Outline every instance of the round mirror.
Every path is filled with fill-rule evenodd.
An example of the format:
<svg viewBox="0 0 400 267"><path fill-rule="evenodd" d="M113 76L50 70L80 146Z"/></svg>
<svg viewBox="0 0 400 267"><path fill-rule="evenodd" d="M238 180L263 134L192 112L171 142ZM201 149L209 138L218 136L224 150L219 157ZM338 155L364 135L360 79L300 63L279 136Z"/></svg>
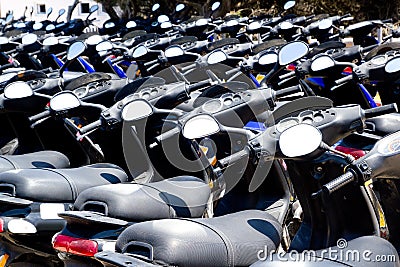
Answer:
<svg viewBox="0 0 400 267"><path fill-rule="evenodd" d="M72 43L68 49L67 54L67 60L70 61L76 58L83 53L86 49L86 45L82 42L79 41L79 42Z"/></svg>
<svg viewBox="0 0 400 267"><path fill-rule="evenodd" d="M42 29L43 25L41 22L38 22L34 23L32 27L33 29L33 30L37 31L41 29Z"/></svg>
<svg viewBox="0 0 400 267"><path fill-rule="evenodd" d="M126 28L130 29L131 28L135 28L137 25L138 24L134 21L130 21L126 23Z"/></svg>
<svg viewBox="0 0 400 267"><path fill-rule="evenodd" d="M145 118L149 116L153 113L153 108L151 104L146 101L142 99L138 99L131 102L130 102L123 107L121 115L121 118L126 121L130 121L139 120Z"/></svg>
<svg viewBox="0 0 400 267"><path fill-rule="evenodd" d="M27 27L25 26L27 25L23 22L18 22L13 25L14 27L19 29Z"/></svg>
<svg viewBox="0 0 400 267"><path fill-rule="evenodd" d="M181 3L177 5L175 9L176 12L178 12L182 11L185 7L186 6L182 3Z"/></svg>
<svg viewBox="0 0 400 267"><path fill-rule="evenodd" d="M30 34L28 34L22 37L22 41L21 41L23 45L30 45L36 42L38 38L36 34L32 33Z"/></svg>
<svg viewBox="0 0 400 267"><path fill-rule="evenodd" d="M165 49L165 56L168 58L170 58L184 55L184 51L180 46L176 45L172 46L171 46Z"/></svg>
<svg viewBox="0 0 400 267"><path fill-rule="evenodd" d="M86 39L86 44L89 45L93 45L93 46L98 44L103 41L103 38L99 35L96 34L91 36Z"/></svg>
<svg viewBox="0 0 400 267"><path fill-rule="evenodd" d="M98 10L99 6L98 8L98 5L92 5L90 9L90 13L92 13Z"/></svg>
<svg viewBox="0 0 400 267"><path fill-rule="evenodd" d="M281 23L280 24L280 28L283 30L287 30L293 28L293 24L289 22L285 21Z"/></svg>
<svg viewBox="0 0 400 267"><path fill-rule="evenodd" d="M385 71L388 73L394 73L400 71L400 57L394 57L386 63L385 67Z"/></svg>
<svg viewBox="0 0 400 267"><path fill-rule="evenodd" d="M26 82L22 81L17 81L7 85L4 89L4 96L9 99L17 99L31 96L33 95L33 91L32 89Z"/></svg>
<svg viewBox="0 0 400 267"><path fill-rule="evenodd" d="M200 19L198 19L195 23L196 26L204 26L208 24L208 20L204 18Z"/></svg>
<svg viewBox="0 0 400 267"><path fill-rule="evenodd" d="M171 22L168 21L166 22L161 23L160 27L163 29L167 29L172 27L173 26Z"/></svg>
<svg viewBox="0 0 400 267"><path fill-rule="evenodd" d="M322 55L314 59L311 64L311 70L314 71L318 71L322 70L335 66L335 62L334 61L331 57L326 55Z"/></svg>
<svg viewBox="0 0 400 267"><path fill-rule="evenodd" d="M153 12L159 9L160 8L160 4L157 3L153 5L152 8L152 12Z"/></svg>
<svg viewBox="0 0 400 267"><path fill-rule="evenodd" d="M228 27L232 27L237 25L240 23L236 20L230 20L226 22L226 26Z"/></svg>
<svg viewBox="0 0 400 267"><path fill-rule="evenodd" d="M333 24L331 19L325 19L321 20L318 24L318 28L321 30L326 30L331 28Z"/></svg>
<svg viewBox="0 0 400 267"><path fill-rule="evenodd" d="M207 63L210 64L216 64L224 61L228 58L227 57L226 53L220 50L219 50L212 52L207 58Z"/></svg>
<svg viewBox="0 0 400 267"><path fill-rule="evenodd" d="M251 30L255 30L261 28L262 24L258 21L254 21L252 22L248 25L248 29Z"/></svg>
<svg viewBox="0 0 400 267"><path fill-rule="evenodd" d="M51 31L55 29L55 25L51 24L48 24L45 29L47 31Z"/></svg>
<svg viewBox="0 0 400 267"><path fill-rule="evenodd" d="M169 21L169 17L165 15L161 15L159 16L158 16L157 20L161 25L161 23Z"/></svg>
<svg viewBox="0 0 400 267"><path fill-rule="evenodd" d="M53 36L51 36L43 40L42 44L45 46L50 46L58 44L58 38Z"/></svg>
<svg viewBox="0 0 400 267"><path fill-rule="evenodd" d="M218 1L216 2L215 2L212 4L211 9L213 11L217 10L220 6L221 3Z"/></svg>
<svg viewBox="0 0 400 267"><path fill-rule="evenodd" d="M61 16L64 14L65 14L66 10L65 12L65 9L61 8L63 9L60 9L58 13L60 17Z"/></svg>
<svg viewBox="0 0 400 267"><path fill-rule="evenodd" d="M47 13L47 17L52 13L53 9L51 6L50 8L48 8L46 15Z"/></svg>
<svg viewBox="0 0 400 267"><path fill-rule="evenodd" d="M261 65L263 65L276 64L278 60L278 55L275 53L265 53L259 57L258 63Z"/></svg>
<svg viewBox="0 0 400 267"><path fill-rule="evenodd" d="M101 52L99 51L104 51L111 50L113 48L113 44L109 41L105 40L107 41L100 42L100 43L96 45L96 51Z"/></svg>
<svg viewBox="0 0 400 267"><path fill-rule="evenodd" d="M280 136L279 141L279 145L282 152L285 156L290 157L298 157L306 155L311 153L315 151L320 145L322 141L322 135L320 131L316 128L309 124L298 124L285 130Z"/></svg>
<svg viewBox="0 0 400 267"><path fill-rule="evenodd" d="M305 43L301 41L296 41L294 42L288 43L281 48L278 55L278 60L279 64L283 66L291 63L307 55L308 51L308 45Z"/></svg>
<svg viewBox="0 0 400 267"><path fill-rule="evenodd" d="M284 5L284 10L287 10L295 6L296 2L294 1L287 1Z"/></svg>
<svg viewBox="0 0 400 267"><path fill-rule="evenodd" d="M204 114L200 115L197 115L193 117L186 121L185 125L183 127L183 131L182 133L185 138L189 139L193 139L205 137L216 133L220 131L220 128L218 123L212 116Z"/></svg>
<svg viewBox="0 0 400 267"><path fill-rule="evenodd" d="M143 56L148 53L148 48L143 45L141 45L137 47L133 52L132 56L133 58L137 58Z"/></svg>
<svg viewBox="0 0 400 267"><path fill-rule="evenodd" d="M104 28L108 29L114 27L115 25L115 23L111 21L108 21L110 22L106 22L104 25Z"/></svg>
<svg viewBox="0 0 400 267"><path fill-rule="evenodd" d="M51 98L50 103L49 105L52 110L57 111L61 111L71 109L77 107L81 105L79 98L72 92L68 91L64 91L55 95Z"/></svg>
<svg viewBox="0 0 400 267"><path fill-rule="evenodd" d="M5 24L6 24L10 23L13 19L13 14L8 14L5 20Z"/></svg>
<svg viewBox="0 0 400 267"><path fill-rule="evenodd" d="M10 41L9 40L8 38L4 36L0 36L0 45L5 44L6 44Z"/></svg>

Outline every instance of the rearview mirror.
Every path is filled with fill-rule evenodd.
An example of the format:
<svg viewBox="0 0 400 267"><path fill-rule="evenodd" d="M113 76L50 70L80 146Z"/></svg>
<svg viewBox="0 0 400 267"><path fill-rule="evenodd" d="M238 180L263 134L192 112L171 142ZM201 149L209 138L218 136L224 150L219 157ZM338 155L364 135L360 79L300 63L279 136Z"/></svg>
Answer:
<svg viewBox="0 0 400 267"><path fill-rule="evenodd" d="M89 45L96 45L103 41L103 38L99 35L96 34L91 36L86 39L86 44Z"/></svg>
<svg viewBox="0 0 400 267"><path fill-rule="evenodd" d="M284 10L287 10L295 6L296 2L294 1L287 1L284 5Z"/></svg>
<svg viewBox="0 0 400 267"><path fill-rule="evenodd" d="M332 20L330 19L325 19L321 20L318 24L318 28L321 30L325 30L328 29L333 26Z"/></svg>
<svg viewBox="0 0 400 267"><path fill-rule="evenodd" d="M22 37L22 41L21 41L23 45L30 45L35 43L38 39L37 35L33 33L29 34L28 34Z"/></svg>
<svg viewBox="0 0 400 267"><path fill-rule="evenodd" d="M51 98L50 103L49 105L52 110L57 111L69 110L70 109L75 108L81 105L81 103L78 97L72 92L68 91L64 91L59 93L58 93Z"/></svg>
<svg viewBox="0 0 400 267"><path fill-rule="evenodd" d="M99 6L98 8L98 5L92 5L90 9L90 13L92 13L98 10Z"/></svg>
<svg viewBox="0 0 400 267"><path fill-rule="evenodd" d="M5 24L6 24L10 23L13 19L13 14L9 14L9 16L8 14L5 20Z"/></svg>
<svg viewBox="0 0 400 267"><path fill-rule="evenodd" d="M32 25L33 30L37 31L41 29L42 29L43 25L41 22L37 22Z"/></svg>
<svg viewBox="0 0 400 267"><path fill-rule="evenodd" d="M170 58L184 55L184 51L180 46L176 45L172 46L171 46L167 48L166 48L164 53L167 58Z"/></svg>
<svg viewBox="0 0 400 267"><path fill-rule="evenodd" d="M176 12L178 12L182 11L185 7L186 6L182 3L181 3L177 5L175 9Z"/></svg>
<svg viewBox="0 0 400 267"><path fill-rule="evenodd" d="M323 55L318 57L313 60L310 67L312 71L318 71L330 68L336 65L335 64L334 60L331 57L326 55Z"/></svg>
<svg viewBox="0 0 400 267"><path fill-rule="evenodd" d="M4 89L4 96L9 99L18 99L28 97L33 95L33 91L32 89L26 82L22 81L17 81L7 85Z"/></svg>
<svg viewBox="0 0 400 267"><path fill-rule="evenodd" d="M258 21L254 21L250 23L247 28L250 30L255 30L261 28L262 24Z"/></svg>
<svg viewBox="0 0 400 267"><path fill-rule="evenodd" d="M152 8L152 12L153 12L159 9L160 8L160 4L157 3L153 5Z"/></svg>
<svg viewBox="0 0 400 267"><path fill-rule="evenodd" d="M198 19L195 23L196 26L204 26L208 24L208 20L204 18L200 19Z"/></svg>
<svg viewBox="0 0 400 267"><path fill-rule="evenodd" d="M221 3L218 1L216 2L215 2L212 4L211 9L213 11L217 10L220 6Z"/></svg>
<svg viewBox="0 0 400 267"><path fill-rule="evenodd" d="M64 10L66 9L61 8L63 9L60 9L58 13L59 17L63 15L63 13L64 15L66 11Z"/></svg>
<svg viewBox="0 0 400 267"><path fill-rule="evenodd" d="M237 20L233 19L231 20L230 20L226 22L226 26L229 27L237 26L239 23Z"/></svg>
<svg viewBox="0 0 400 267"><path fill-rule="evenodd" d="M167 21L162 23L161 22L160 28L165 29L171 28L173 26L171 22Z"/></svg>
<svg viewBox="0 0 400 267"><path fill-rule="evenodd" d="M385 71L388 73L394 73L400 71L400 57L395 57L388 61L385 66Z"/></svg>
<svg viewBox="0 0 400 267"><path fill-rule="evenodd" d="M47 31L51 31L55 29L55 25L51 24L48 24L45 29Z"/></svg>
<svg viewBox="0 0 400 267"><path fill-rule="evenodd" d="M47 19L49 17L53 10L53 9L51 6L49 9L48 7L47 14Z"/></svg>
<svg viewBox="0 0 400 267"><path fill-rule="evenodd" d="M43 40L42 44L44 45L42 46L50 46L58 44L58 38L54 36L51 36Z"/></svg>
<svg viewBox="0 0 400 267"><path fill-rule="evenodd" d="M228 58L227 57L226 53L220 50L216 50L218 51L213 51L207 58L207 63L210 64L210 65L219 63L224 61Z"/></svg>
<svg viewBox="0 0 400 267"><path fill-rule="evenodd" d="M161 23L169 21L169 17L165 15L160 15L157 19L157 20L161 25Z"/></svg>
<svg viewBox="0 0 400 267"><path fill-rule="evenodd" d="M154 110L151 104L145 100L141 99L137 99L130 102L124 106L122 110L121 117L124 121L130 121L139 120L147 117L151 115L154 111Z"/></svg>
<svg viewBox="0 0 400 267"><path fill-rule="evenodd" d="M182 133L185 138L189 139L193 139L205 137L216 133L220 131L220 127L218 122L215 119L215 118L209 115L205 114L200 114L202 115L197 115L187 120L183 127L183 131Z"/></svg>
<svg viewBox="0 0 400 267"><path fill-rule="evenodd" d="M303 57L308 53L309 49L307 44L301 41L296 41L285 44L280 50L278 56L278 61L281 66L283 66L291 63Z"/></svg>
<svg viewBox="0 0 400 267"><path fill-rule="evenodd" d="M96 45L96 51L100 52L101 51L107 51L112 49L113 48L113 44L109 41L105 40L107 41L100 42L100 43Z"/></svg>
<svg viewBox="0 0 400 267"><path fill-rule="evenodd" d="M148 50L146 46L142 45L141 45L134 49L134 50L132 54L133 59L134 58L138 58L143 56L148 53Z"/></svg>
<svg viewBox="0 0 400 267"><path fill-rule="evenodd" d="M315 151L320 145L322 141L322 135L320 131L315 127L309 124L302 123L293 126L285 130L280 136L279 141L279 145L282 152L285 156L290 157L298 157L306 155L311 153Z"/></svg>
<svg viewBox="0 0 400 267"><path fill-rule="evenodd" d="M275 53L265 53L259 57L258 62L261 66L262 65L276 64L276 63L278 60L278 55Z"/></svg>
<svg viewBox="0 0 400 267"><path fill-rule="evenodd" d="M134 21L128 21L126 24L126 28L131 29L131 28L135 28L137 25L138 24Z"/></svg>
<svg viewBox="0 0 400 267"><path fill-rule="evenodd" d="M85 43L79 41L79 42L72 43L68 49L67 54L67 60L70 61L76 58L82 54L86 49L86 47Z"/></svg>
<svg viewBox="0 0 400 267"><path fill-rule="evenodd" d="M131 63L126 72L126 75L128 79L133 80L136 76L136 75L138 68L137 64L133 63Z"/></svg>

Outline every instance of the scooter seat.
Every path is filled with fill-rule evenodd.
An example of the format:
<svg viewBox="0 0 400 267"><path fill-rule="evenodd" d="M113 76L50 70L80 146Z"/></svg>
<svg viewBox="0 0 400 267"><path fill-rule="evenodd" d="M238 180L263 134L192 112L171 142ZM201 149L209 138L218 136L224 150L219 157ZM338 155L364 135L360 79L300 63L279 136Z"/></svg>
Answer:
<svg viewBox="0 0 400 267"><path fill-rule="evenodd" d="M257 210L248 210L213 218L191 219L167 219L137 223L124 230L119 237L115 246L118 252L148 256L152 254L153 260L162 262L169 266L247 266L257 261L259 251L275 250L280 243L282 227L276 219L265 211Z"/></svg>
<svg viewBox="0 0 400 267"><path fill-rule="evenodd" d="M69 167L69 160L66 156L59 152L55 151L41 151L39 152L29 153L21 155L0 155L0 172L17 169L38 168L65 168Z"/></svg>
<svg viewBox="0 0 400 267"><path fill-rule="evenodd" d="M152 183L140 184L121 184L107 185L95 187L86 190L79 195L74 205L75 209L80 210L87 210L100 212L110 217L136 222L177 217L201 217L203 214L210 196L210 188L207 183L198 178L189 176L180 176Z"/></svg>
<svg viewBox="0 0 400 267"><path fill-rule="evenodd" d="M376 117L366 120L367 130L367 132L375 134L380 136L384 136L393 133L397 131L400 131L400 114L398 113L389 113L391 114L387 114L380 116Z"/></svg>
<svg viewBox="0 0 400 267"><path fill-rule="evenodd" d="M334 267L341 266L348 266L373 267L377 266L388 267L400 266L399 258L398 254L392 244L382 238L375 236L363 236L347 242L340 243L342 249L336 246L328 249L315 251L315 254L310 252L304 253L305 256L299 252L298 254L273 255L273 257L257 262L250 266L255 267L261 267L265 266L272 267L298 266L307 267L326 267L330 266Z"/></svg>
<svg viewBox="0 0 400 267"><path fill-rule="evenodd" d="M0 173L0 193L5 193L16 197L39 202L74 202L77 196L83 191L91 187L107 184L125 182L129 179L124 171L116 165L110 164L94 164L82 167L67 169L29 169L11 170L6 172Z"/></svg>

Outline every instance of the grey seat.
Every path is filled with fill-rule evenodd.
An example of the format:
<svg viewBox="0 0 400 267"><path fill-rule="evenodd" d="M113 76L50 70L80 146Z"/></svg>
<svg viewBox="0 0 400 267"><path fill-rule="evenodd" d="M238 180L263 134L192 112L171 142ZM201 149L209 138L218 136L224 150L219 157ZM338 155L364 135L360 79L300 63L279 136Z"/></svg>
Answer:
<svg viewBox="0 0 400 267"><path fill-rule="evenodd" d="M167 219L137 223L124 230L119 237L116 244L116 251L124 253L135 254L148 257L152 255L153 260L163 262L168 265L181 266L247 266L257 261L257 255L260 250L272 250L276 249L281 239L281 226L277 220L265 211L255 210L248 210L213 218L191 219Z"/></svg>
<svg viewBox="0 0 400 267"><path fill-rule="evenodd" d="M142 184L121 184L105 185L91 188L86 190L79 195L74 204L76 210L88 210L100 212L108 216L135 222L141 221L180 217L201 217L205 210L210 194L210 188L207 183L198 178L190 176L180 176L157 182Z"/></svg>
<svg viewBox="0 0 400 267"><path fill-rule="evenodd" d="M69 167L69 160L66 156L59 152L55 151L41 151L39 152L29 153L21 155L0 155L0 172L17 169L36 168L65 168Z"/></svg>
<svg viewBox="0 0 400 267"><path fill-rule="evenodd" d="M26 169L12 170L0 173L0 193L6 193L16 197L41 202L73 202L82 191L91 187L107 184L126 182L129 178L124 171L118 166L111 164L95 164L82 167L67 169Z"/></svg>
<svg viewBox="0 0 400 267"><path fill-rule="evenodd" d="M337 247L331 247L329 251L338 251L335 253L328 254L328 249L315 251L315 255L310 253L304 254L306 256L304 261L301 257L297 261L296 256L283 255L279 257L276 255L263 261L259 261L252 265L252 267L261 267L265 266L272 267L299 266L303 267L336 266L346 266L373 267L377 266L388 267L400 266L399 257L396 250L391 243L377 236L363 236L347 242L347 246L345 248L341 249ZM378 262L377 259L377 255L381 259L386 258L386 260ZM388 261L388 257L393 257L394 257Z"/></svg>

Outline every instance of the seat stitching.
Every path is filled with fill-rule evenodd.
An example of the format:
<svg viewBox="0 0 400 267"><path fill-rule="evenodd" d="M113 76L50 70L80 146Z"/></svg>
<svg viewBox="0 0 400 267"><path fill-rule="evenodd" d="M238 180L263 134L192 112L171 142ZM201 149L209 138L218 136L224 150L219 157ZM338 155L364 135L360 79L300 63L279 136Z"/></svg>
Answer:
<svg viewBox="0 0 400 267"><path fill-rule="evenodd" d="M234 266L234 253L233 246L230 240L223 232L204 223L202 223L198 221L193 220L189 218L173 218L176 219L183 220L193 222L201 225L205 227L206 227L214 232L221 238L225 245L227 250L228 262L228 266Z"/></svg>

